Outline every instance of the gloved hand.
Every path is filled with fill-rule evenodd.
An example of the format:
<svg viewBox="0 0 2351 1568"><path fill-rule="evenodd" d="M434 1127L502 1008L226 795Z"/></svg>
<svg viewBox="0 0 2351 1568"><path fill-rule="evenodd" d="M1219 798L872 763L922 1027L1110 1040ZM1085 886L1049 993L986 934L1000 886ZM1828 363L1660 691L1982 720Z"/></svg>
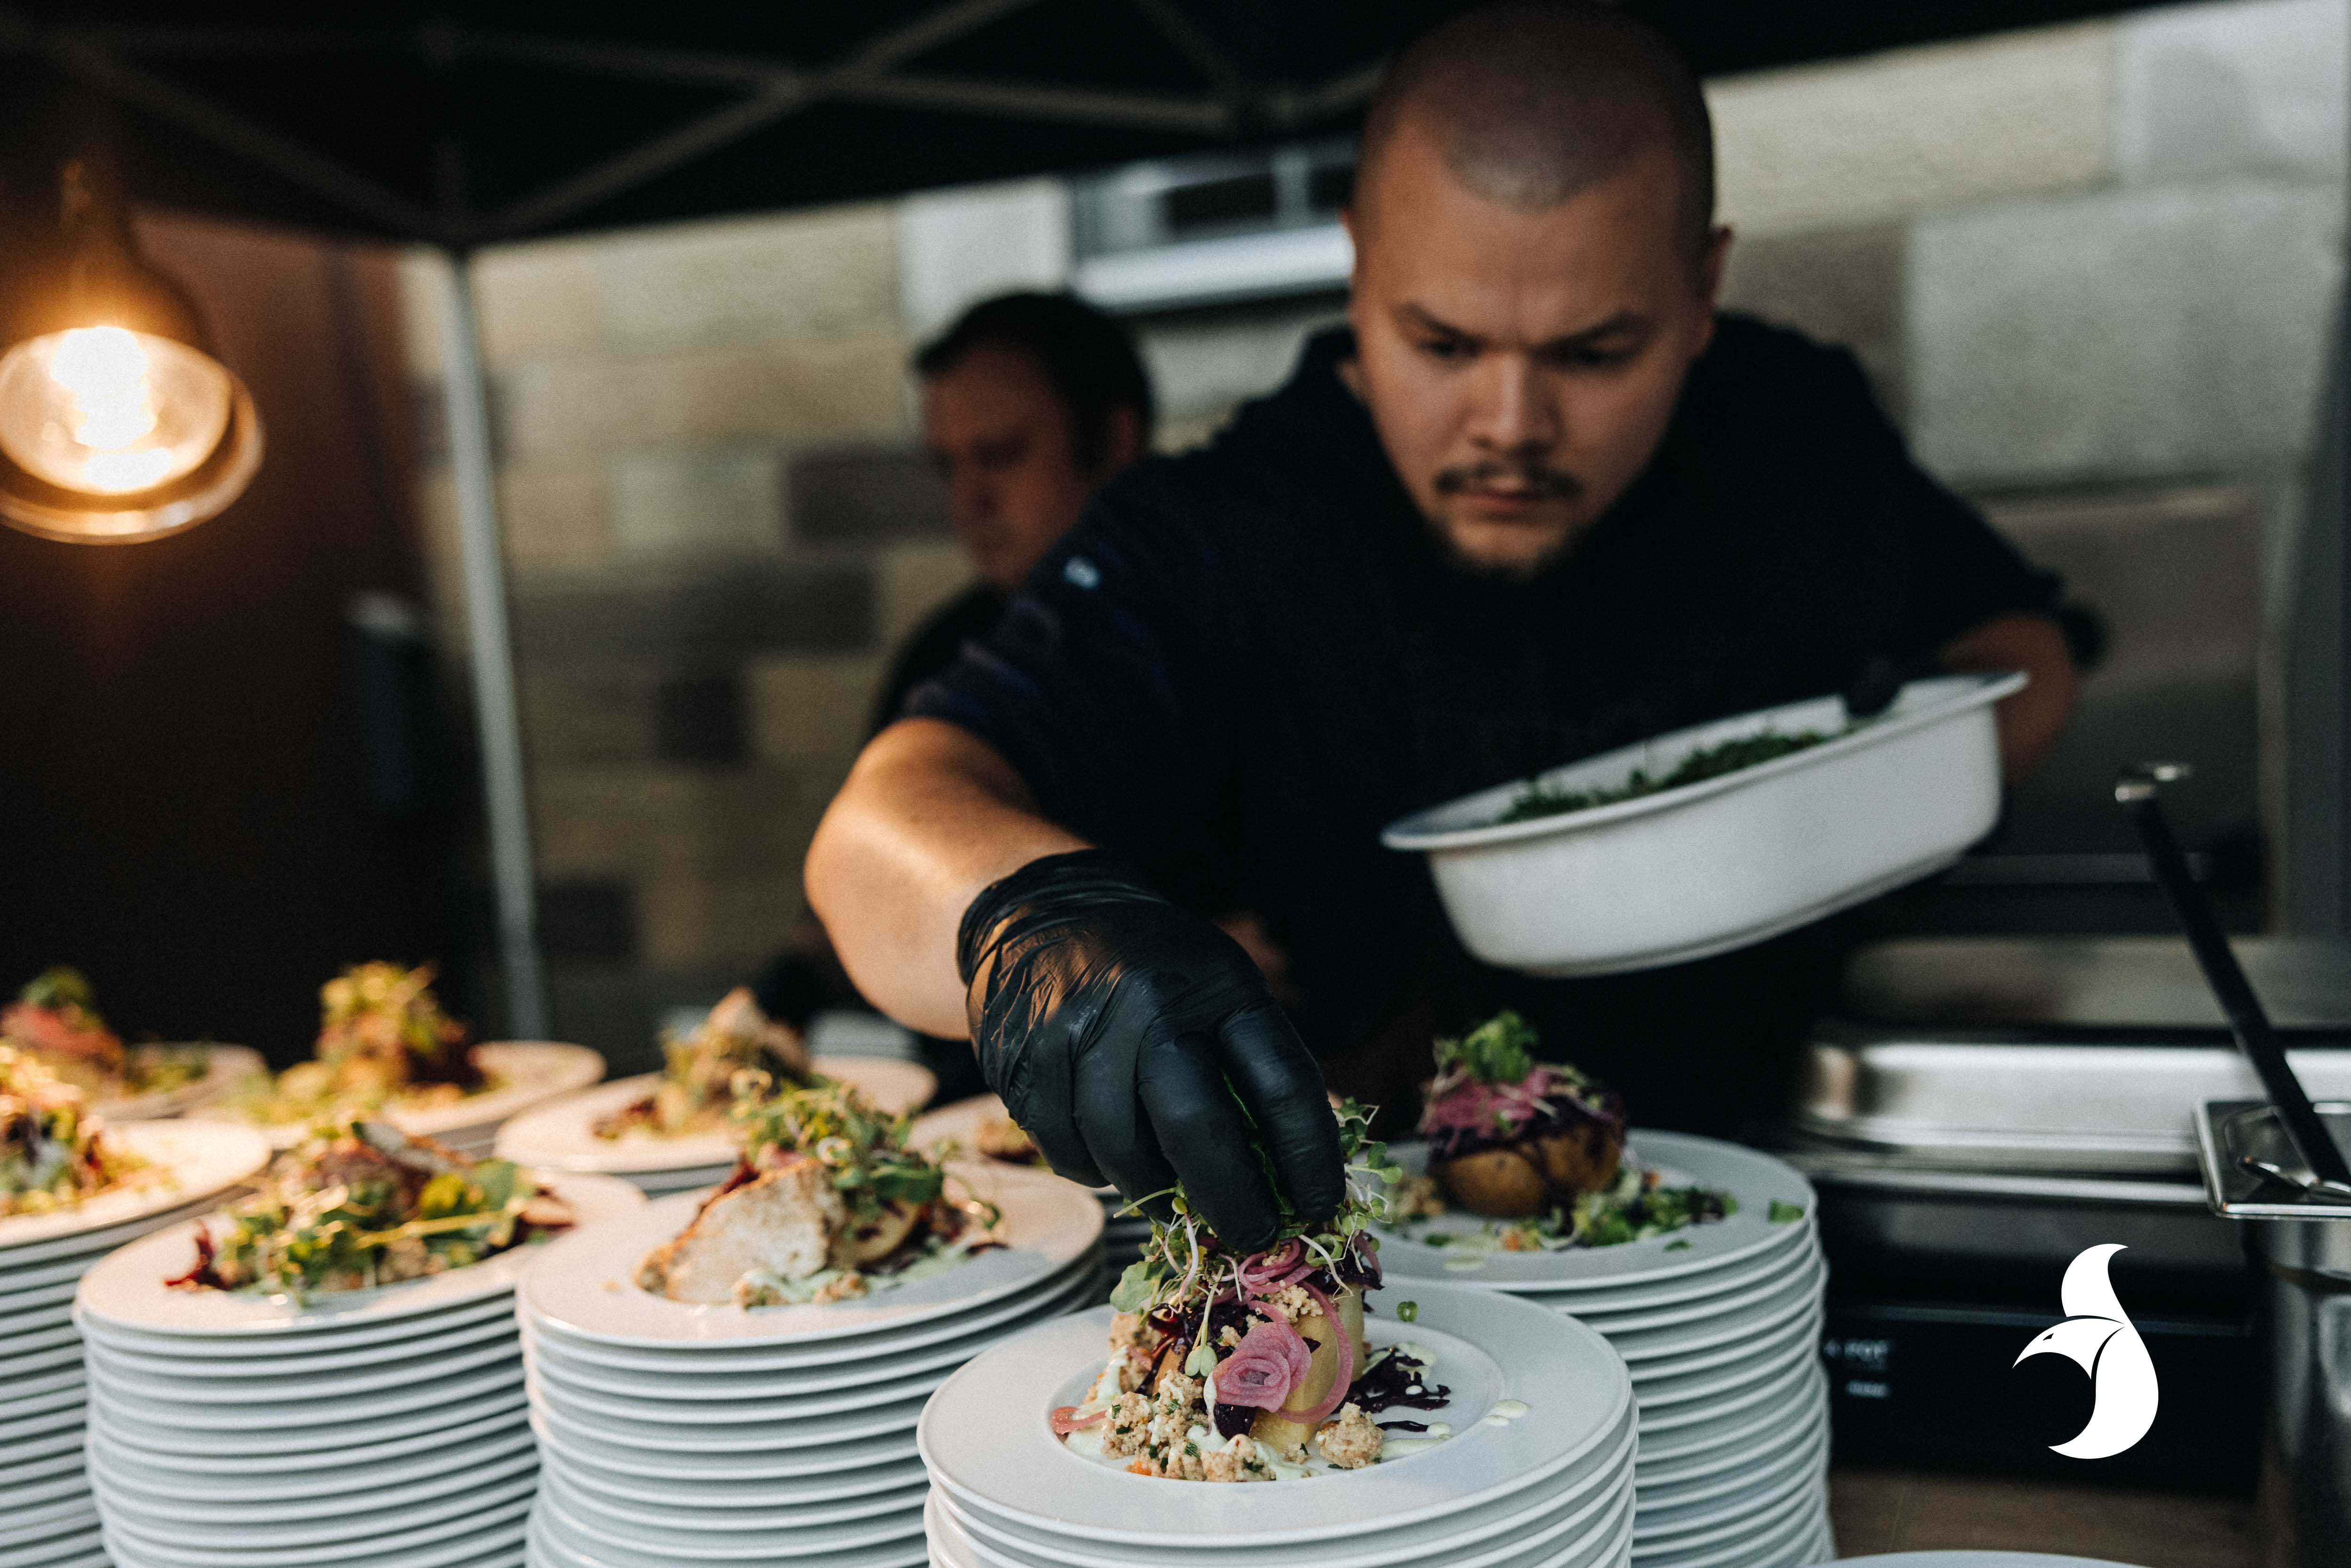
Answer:
<svg viewBox="0 0 2351 1568"><path fill-rule="evenodd" d="M1228 1246L1250 1251L1271 1242L1281 1219L1267 1164L1294 1214L1311 1223L1332 1216L1344 1194L1337 1131L1318 1069L1245 952L1217 926L1159 897L1120 856L1091 850L1039 858L983 891L962 916L956 946L973 1040L984 1076L1059 1174L1092 1186L1108 1181L1133 1198L1162 1192L1181 1177L1193 1207Z"/></svg>

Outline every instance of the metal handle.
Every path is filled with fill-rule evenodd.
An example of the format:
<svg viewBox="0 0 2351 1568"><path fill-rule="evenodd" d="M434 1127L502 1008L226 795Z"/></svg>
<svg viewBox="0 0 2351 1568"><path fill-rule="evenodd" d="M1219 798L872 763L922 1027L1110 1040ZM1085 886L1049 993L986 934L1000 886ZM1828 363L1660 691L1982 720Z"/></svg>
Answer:
<svg viewBox="0 0 2351 1568"><path fill-rule="evenodd" d="M2185 764L2153 763L2116 782L2115 797L2143 842L2155 881L2163 891L2241 1049L2262 1081L2287 1139L2320 1183L2351 1187L2351 1168L2295 1076L2261 1003L2237 961L2209 899L2193 877L2158 798L2159 786L2188 775Z"/></svg>

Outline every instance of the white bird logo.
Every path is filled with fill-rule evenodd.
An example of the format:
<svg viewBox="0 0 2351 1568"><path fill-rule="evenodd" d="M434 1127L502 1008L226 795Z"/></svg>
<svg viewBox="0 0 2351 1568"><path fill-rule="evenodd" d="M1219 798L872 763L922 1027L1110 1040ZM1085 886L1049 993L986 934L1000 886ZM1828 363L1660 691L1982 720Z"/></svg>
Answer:
<svg viewBox="0 0 2351 1568"><path fill-rule="evenodd" d="M2094 1379L2094 1409L2088 1423L2074 1438L2051 1447L2055 1453L2083 1459L2103 1458L2124 1452L2140 1440L2152 1425L2158 1405L2158 1382L2146 1345L2123 1310L2106 1274L2109 1259L2125 1248L2116 1243L2085 1248L2069 1265L2061 1286L2061 1301L2067 1319L2033 1338L2011 1365L2035 1354L2058 1354L2075 1361Z"/></svg>

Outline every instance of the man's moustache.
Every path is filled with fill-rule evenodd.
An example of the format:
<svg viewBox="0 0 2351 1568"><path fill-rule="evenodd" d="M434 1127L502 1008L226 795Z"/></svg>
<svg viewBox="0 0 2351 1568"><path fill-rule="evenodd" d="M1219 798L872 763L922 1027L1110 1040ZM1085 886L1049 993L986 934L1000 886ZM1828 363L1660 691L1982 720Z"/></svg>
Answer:
<svg viewBox="0 0 2351 1568"><path fill-rule="evenodd" d="M1456 495L1468 490L1502 488L1546 498L1573 499L1583 492L1583 485L1571 475L1537 465L1487 462L1465 467L1441 470L1434 485L1440 495Z"/></svg>

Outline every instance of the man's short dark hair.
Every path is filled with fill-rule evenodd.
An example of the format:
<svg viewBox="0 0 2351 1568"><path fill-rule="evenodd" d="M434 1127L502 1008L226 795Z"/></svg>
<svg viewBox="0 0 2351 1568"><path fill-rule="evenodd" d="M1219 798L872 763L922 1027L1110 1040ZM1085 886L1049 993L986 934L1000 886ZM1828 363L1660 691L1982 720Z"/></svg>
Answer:
<svg viewBox="0 0 2351 1568"><path fill-rule="evenodd" d="M926 379L948 372L975 351L990 348L1020 355L1031 363L1069 413L1072 457L1081 471L1097 472L1108 459L1113 412L1123 408L1134 412L1142 445L1148 447L1156 412L1153 388L1130 336L1116 320L1070 294L1023 291L997 296L972 306L945 331L919 350L912 361L917 374Z"/></svg>
<svg viewBox="0 0 2351 1568"><path fill-rule="evenodd" d="M1430 136L1447 166L1467 188L1484 198L1531 212L1553 207L1614 172L1635 154L1661 142L1672 152L1681 177L1677 226L1692 259L1704 255L1713 224L1715 172L1710 118L1697 77L1661 33L1614 6L1588 0L1497 0L1470 8L1431 29L1404 50L1387 72L1366 114L1355 190L1369 190L1368 171L1401 125L1408 121Z"/></svg>

